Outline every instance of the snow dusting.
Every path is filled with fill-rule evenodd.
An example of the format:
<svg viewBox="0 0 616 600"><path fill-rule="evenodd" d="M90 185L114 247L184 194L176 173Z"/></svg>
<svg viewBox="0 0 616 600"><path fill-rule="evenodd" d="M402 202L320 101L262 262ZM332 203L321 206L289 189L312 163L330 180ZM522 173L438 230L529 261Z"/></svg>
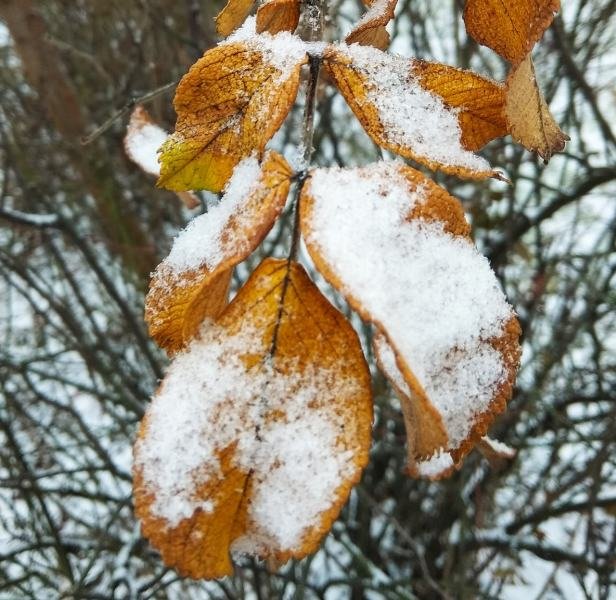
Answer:
<svg viewBox="0 0 616 600"><path fill-rule="evenodd" d="M365 168L352 170L320 169L313 172L308 193L314 198L310 225L312 230L306 241L317 248L319 253L342 282L344 294L358 301L371 319L380 323L393 345L409 365L431 401L441 414L453 448L465 439L476 415L488 409L498 386L507 374L501 355L485 341L501 334L505 323L513 314L487 261L468 239L454 236L444 231L441 223L419 219L407 220L410 211L428 200L425 188L413 187L400 173L401 164L379 163ZM385 360L395 373L393 354Z"/></svg>
<svg viewBox="0 0 616 600"><path fill-rule="evenodd" d="M412 152L428 160L479 172L490 171L490 166L486 160L463 148L461 141L462 134L457 115L457 109L447 107L440 97L423 88L418 79L413 76L412 61L399 55L389 54L372 47L355 44L347 46L341 44L335 48L350 59L353 66L367 81L367 100L377 108L385 136L389 142L410 148Z"/></svg>
<svg viewBox="0 0 616 600"><path fill-rule="evenodd" d="M131 119L125 139L125 145L126 151L130 159L142 168L146 173L157 176L160 174L160 166L158 160L158 150L169 135L164 129L151 122L135 121Z"/></svg>
<svg viewBox="0 0 616 600"><path fill-rule="evenodd" d="M248 370L241 356L263 353L261 337L248 325L234 335L211 323L205 323L199 338L174 360L160 389L147 412L147 435L138 441L136 449L136 466L141 469L145 484L155 495L152 512L173 527L199 509L207 511L217 510L213 499L199 500L197 493L200 487L223 477L218 452L237 442L233 456L234 466L250 474L252 489L248 531L232 545L235 553L253 553L273 543L282 550L297 547L308 528L318 524L320 514L331 506L338 485L355 472L352 453L340 446L339 433L344 425L344 417L336 413L329 398L347 398L354 393L355 382L340 379L339 373L317 368L300 371L263 362Z"/></svg>
<svg viewBox="0 0 616 600"><path fill-rule="evenodd" d="M290 77L297 65L305 60L307 53L322 53L325 47L325 43L307 43L294 34L284 31L274 35L265 32L260 34L256 34L256 17L252 16L245 21L244 25L220 44L225 45L244 41L251 49L262 53L266 61L280 71L280 80L284 80Z"/></svg>
<svg viewBox="0 0 616 600"><path fill-rule="evenodd" d="M179 233L167 258L162 263L162 267L177 273L205 266L210 270L216 268L225 257L236 255L246 243L230 233L234 230L241 231L249 227L254 215L242 210L242 206L253 191L259 186L261 170L257 158L253 156L242 160L235 168L232 176L226 185L224 195L218 204L210 208L208 212L193 219L184 230ZM229 226L232 220L235 227Z"/></svg>
<svg viewBox="0 0 616 600"><path fill-rule="evenodd" d="M447 474L454 466L453 459L449 453L443 451L436 454L428 460L419 461L414 465L417 471L416 475L419 477L429 479L437 479Z"/></svg>

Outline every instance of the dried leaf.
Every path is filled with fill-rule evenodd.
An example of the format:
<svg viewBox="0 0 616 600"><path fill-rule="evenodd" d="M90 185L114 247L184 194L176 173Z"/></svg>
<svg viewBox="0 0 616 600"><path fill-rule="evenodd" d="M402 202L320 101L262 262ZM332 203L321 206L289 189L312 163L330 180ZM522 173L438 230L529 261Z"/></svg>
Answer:
<svg viewBox="0 0 616 600"><path fill-rule="evenodd" d="M504 116L505 90L503 85L471 72L436 63L432 63L416 59L413 63L413 72L424 88L441 97L447 106L457 109L461 133L461 144L465 149L476 151L493 139L507 135L508 131Z"/></svg>
<svg viewBox="0 0 616 600"><path fill-rule="evenodd" d="M384 334L391 349L388 358L381 343L380 362L395 388L400 391L409 441L409 471L429 475L457 464L487 430L495 415L503 410L510 395L519 357L519 325L488 264L473 245L461 205L443 189L413 169L396 163L382 163L359 169L316 169L306 182L301 197L301 227L309 253L321 274L345 296L352 308ZM450 455L449 466L438 458L445 452ZM385 261L376 261L374 256L387 256Z"/></svg>
<svg viewBox="0 0 616 600"><path fill-rule="evenodd" d="M266 258L217 321L175 358L141 425L135 449L134 474L135 511L142 521L142 532L159 549L166 563L193 578L217 578L233 573L229 554L248 554L279 563L314 552L335 519L368 459L372 413L369 372L356 333L343 316L325 299L298 263Z"/></svg>
<svg viewBox="0 0 616 600"><path fill-rule="evenodd" d="M338 88L370 137L380 146L432 168L470 178L498 177L486 161L464 147L464 127L475 126L477 121L473 114L473 107L482 105L479 100L473 103L468 94L459 107L453 102L448 106L446 98L451 101L452 94L444 88L442 97L437 89L427 89L421 79L428 76L425 63L385 53L373 48L355 45L348 47L328 47L323 56L324 69ZM457 83L463 88L465 84L471 89L477 86L477 77L457 70ZM467 138L473 142L477 136L470 129Z"/></svg>
<svg viewBox="0 0 616 600"><path fill-rule="evenodd" d="M465 6L464 19L467 31L477 42L492 49L515 66L524 59L552 22L554 15L560 8L560 0L517 0L513 2L505 2L501 0L468 0Z"/></svg>
<svg viewBox="0 0 616 600"><path fill-rule="evenodd" d="M506 93L505 114L510 132L514 140L520 143L529 150L536 152L547 162L554 153L562 150L569 137L560 130L553 117L536 81L534 66L530 54L518 66L513 68L506 81Z"/></svg>
<svg viewBox="0 0 616 600"><path fill-rule="evenodd" d="M228 0L226 5L216 18L216 28L219 36L226 37L242 24L250 13L255 3L255 0Z"/></svg>
<svg viewBox="0 0 616 600"><path fill-rule="evenodd" d="M273 35L285 31L290 32L294 32L298 25L300 16L300 4L299 0L269 0L262 4L257 11L256 26L257 33L267 32Z"/></svg>
<svg viewBox="0 0 616 600"><path fill-rule="evenodd" d="M389 34L386 29L386 25L393 19L397 0L377 0L371 3L368 10L345 39L346 43L350 45L356 43L361 45L370 46L383 50L389 46L390 38Z"/></svg>
<svg viewBox="0 0 616 600"><path fill-rule="evenodd" d="M151 336L170 353L178 352L195 334L205 317L215 318L227 305L228 289L233 267L248 257L261 242L284 207L289 189L292 172L285 160L275 152L267 152L260 167L255 159L245 159L235 170L220 204L209 212L196 218L177 238L171 255L157 267L150 283L150 290L146 298L145 316Z"/></svg>
<svg viewBox="0 0 616 600"><path fill-rule="evenodd" d="M160 166L158 162L158 150L170 134L154 122L147 110L141 105L137 105L131 115L124 140L124 146L128 157L146 173L158 177L160 173ZM187 191L176 194L190 210L200 204L198 199L194 193Z"/></svg>
<svg viewBox="0 0 616 600"><path fill-rule="evenodd" d="M504 463L514 459L517 451L504 443L484 435L477 443L477 448L488 461L493 468L501 468Z"/></svg>
<svg viewBox="0 0 616 600"><path fill-rule="evenodd" d="M216 192L221 191L237 163L244 157L263 152L266 143L279 128L295 100L298 88L301 67L307 60L304 47L298 37L296 45L285 39L280 44L278 36L262 36L239 42L224 44L209 51L192 67L179 84L174 103L178 117L175 132L161 148L161 175L157 184L172 190L205 189Z"/></svg>

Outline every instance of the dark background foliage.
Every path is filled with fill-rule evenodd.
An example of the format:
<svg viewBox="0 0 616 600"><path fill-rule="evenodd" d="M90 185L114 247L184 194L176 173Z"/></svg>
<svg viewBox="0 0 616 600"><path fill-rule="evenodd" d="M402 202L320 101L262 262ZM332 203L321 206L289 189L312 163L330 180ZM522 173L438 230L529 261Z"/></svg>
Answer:
<svg viewBox="0 0 616 600"><path fill-rule="evenodd" d="M489 258L520 317L524 331L524 357L517 388L506 414L495 423L493 434L518 449L517 459L492 468L478 455L471 455L461 471L443 483L417 482L404 476L404 430L397 404L383 379L375 373L376 414L371 464L319 553L273 574L251 560L238 565L235 577L212 583L184 581L162 565L156 552L142 539L130 505L130 451L136 425L165 368L166 359L148 338L141 315L150 270L166 255L173 236L193 214L130 163L121 148L126 114L87 146L79 140L135 98L177 80L203 51L217 42L212 21L222 3L203 0L0 0L0 549L0 598L608 598L615 586L616 442L616 292L614 288L616 219L615 0L569 0L534 54L541 82L559 123L572 140L547 166L507 139L492 142L483 154L510 177L511 185L493 181L470 183L439 175L435 178L464 202L479 247ZM392 47L403 54L435 59L502 79L507 67L492 53L466 38L461 17L463 1L400 0ZM319 90L315 161L322 164L363 164L380 156L333 89L323 84ZM327 37L340 39L360 13L359 1L330 1ZM263 254L284 255L288 236L288 215L247 265L253 267ZM146 104L158 122L172 129L174 120L171 89ZM289 152L297 137L295 112L274 142ZM243 266L235 277L238 285L249 270ZM355 320L367 343L371 332ZM346 311L342 302L327 288L331 298Z"/></svg>

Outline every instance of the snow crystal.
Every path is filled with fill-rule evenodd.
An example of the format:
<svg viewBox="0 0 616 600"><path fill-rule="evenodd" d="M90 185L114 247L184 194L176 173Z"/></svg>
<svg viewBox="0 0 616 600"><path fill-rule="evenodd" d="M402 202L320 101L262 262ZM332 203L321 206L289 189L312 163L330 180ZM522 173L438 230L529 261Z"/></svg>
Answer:
<svg viewBox="0 0 616 600"><path fill-rule="evenodd" d="M136 465L141 469L145 483L155 496L151 512L174 526L200 508L207 511L215 510L214 499L199 500L197 494L204 482L219 477L221 467L217 453L235 442L234 466L251 475L252 493L249 509L249 530L232 545L235 553L253 553L264 546L292 549L299 544L307 528L317 524L320 514L331 506L337 486L356 471L351 453L339 446L338 436L345 421L324 398L347 398L356 392L354 381L341 380L338 373L325 369L300 370L285 369L285 375L265 362L248 371L241 358L245 354L262 354L260 335L247 325L233 336L211 323L205 323L199 338L174 360L161 387L147 412L147 436L136 443Z"/></svg>
<svg viewBox="0 0 616 600"><path fill-rule="evenodd" d="M386 53L372 47L354 44L350 46L340 45L336 48L351 59L354 67L365 77L368 83L367 100L377 108L385 136L389 142L410 148L414 153L429 160L474 171L490 171L490 166L486 160L463 148L461 141L462 134L457 115L458 109L447 107L440 97L423 88L413 74L411 61L405 57Z"/></svg>
<svg viewBox="0 0 616 600"><path fill-rule="evenodd" d="M411 189L395 163L381 163L354 170L320 169L314 172L310 181L310 192L314 200L312 232L307 241L315 246L342 281L344 293L359 300L366 312L382 325L393 345L404 358L432 402L442 415L453 448L467 436L475 415L488 409L497 387L506 374L501 355L484 341L502 333L504 323L511 318L512 312L486 259L480 255L470 241L445 232L440 223L416 219L409 222L405 219L411 210L425 201L425 190L420 187ZM392 355L386 362L396 366Z"/></svg>
<svg viewBox="0 0 616 600"><path fill-rule="evenodd" d="M169 135L164 129L152 123L141 123L134 126L129 126L125 140L126 151L129 157L147 173L157 176L160 174L160 165L158 161L158 150Z"/></svg>
<svg viewBox="0 0 616 600"><path fill-rule="evenodd" d="M257 158L253 156L242 160L235 168L232 176L226 185L224 195L218 204L210 208L208 212L195 218L176 237L170 253L162 264L176 273L205 266L212 270L220 264L225 257L237 254L245 242L229 234L232 230L228 225L233 218L235 230L242 230L246 219L253 217L242 211L242 205L255 188L259 185L260 175L260 167Z"/></svg>

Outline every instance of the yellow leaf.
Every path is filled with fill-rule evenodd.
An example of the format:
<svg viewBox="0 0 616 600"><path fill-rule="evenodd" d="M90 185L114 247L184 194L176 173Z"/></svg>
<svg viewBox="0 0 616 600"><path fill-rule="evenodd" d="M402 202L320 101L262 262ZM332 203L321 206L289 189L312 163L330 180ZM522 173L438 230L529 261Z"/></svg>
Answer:
<svg viewBox="0 0 616 600"><path fill-rule="evenodd" d="M476 151L493 139L507 135L508 131L504 115L505 93L503 85L466 70L461 70L453 67L416 59L413 63L413 71L423 87L442 98L446 105L458 109L458 118L461 131L461 144L466 149Z"/></svg>
<svg viewBox="0 0 616 600"><path fill-rule="evenodd" d="M168 137L169 133L155 123L146 109L141 105L137 105L131 115L124 139L124 145L127 156L146 173L158 177L160 173L160 166L158 162L158 149ZM196 208L200 203L195 194L189 191L185 191L176 194L189 209Z"/></svg>
<svg viewBox="0 0 616 600"><path fill-rule="evenodd" d="M554 15L560 8L560 0L516 0L512 2L508 2L501 0L468 0L465 5L464 18L467 31L476 41L483 45L488 46L504 58L515 65L524 59L552 22Z"/></svg>
<svg viewBox="0 0 616 600"><path fill-rule="evenodd" d="M482 127L479 135L472 132L483 112L481 99L474 93L489 88L496 102L501 96L498 86L469 73L449 68L448 77L456 76L450 88L434 86L434 82L439 80L423 61L415 61L382 52L374 48L353 45L349 47L328 47L323 56L324 69L340 91L368 134L378 145L429 167L465 177L478 179L497 175L485 160L469 151L465 144L486 138ZM433 84L434 90L424 83L424 79ZM456 92L460 100L454 100Z"/></svg>
<svg viewBox="0 0 616 600"><path fill-rule="evenodd" d="M230 34L244 22L255 4L255 0L228 0L226 5L216 18L216 28L219 35L225 38Z"/></svg>
<svg viewBox="0 0 616 600"><path fill-rule="evenodd" d="M368 460L372 411L369 373L356 333L342 315L325 299L298 263L266 258L213 326L204 330L172 364L141 425L134 453L134 505L144 534L161 553L166 564L193 578L217 578L233 573L229 554L247 554L279 563L314 552L333 523Z"/></svg>
<svg viewBox="0 0 616 600"><path fill-rule="evenodd" d="M351 44L356 43L362 45L372 46L382 50L386 49L389 45L390 37L386 29L386 25L393 19L397 0L377 0L371 3L369 9L345 39L347 44Z"/></svg>
<svg viewBox="0 0 616 600"><path fill-rule="evenodd" d="M224 44L209 51L191 67L178 86L174 104L178 117L175 132L161 148L161 172L158 185L172 190L203 189L218 192L222 190L234 167L241 159L256 152L261 155L267 142L278 129L287 115L296 98L301 66L308 60L300 40L297 45L285 44L279 47L275 36L261 36L244 41Z"/></svg>
<svg viewBox="0 0 616 600"><path fill-rule="evenodd" d="M530 53L520 64L512 69L506 81L506 91L505 114L510 132L514 140L520 143L529 150L537 152L547 162L554 153L562 150L569 137L561 131L550 112L549 108L538 86Z"/></svg>
<svg viewBox="0 0 616 600"><path fill-rule="evenodd" d="M257 33L267 32L271 34L276 34L284 31L293 32L297 28L300 16L300 5L299 0L269 0L262 4L257 11L256 26Z"/></svg>
<svg viewBox="0 0 616 600"><path fill-rule="evenodd" d="M169 353L178 352L195 334L205 317L215 318L226 307L230 280L234 266L247 258L263 239L284 207L289 190L292 172L285 160L275 152L267 152L260 167L255 159L246 159L238 166L219 205L199 217L177 238L170 256L157 268L150 283L150 289L146 299L145 316L151 336Z"/></svg>
<svg viewBox="0 0 616 600"><path fill-rule="evenodd" d="M519 358L519 325L487 262L474 247L460 202L416 170L397 163L379 163L359 169L319 169L312 171L301 193L301 229L313 263L328 281L345 296L352 308L381 332L375 339L380 365L400 395L409 443L408 472L433 478L450 472L485 434L495 415L503 410L511 392Z"/></svg>

